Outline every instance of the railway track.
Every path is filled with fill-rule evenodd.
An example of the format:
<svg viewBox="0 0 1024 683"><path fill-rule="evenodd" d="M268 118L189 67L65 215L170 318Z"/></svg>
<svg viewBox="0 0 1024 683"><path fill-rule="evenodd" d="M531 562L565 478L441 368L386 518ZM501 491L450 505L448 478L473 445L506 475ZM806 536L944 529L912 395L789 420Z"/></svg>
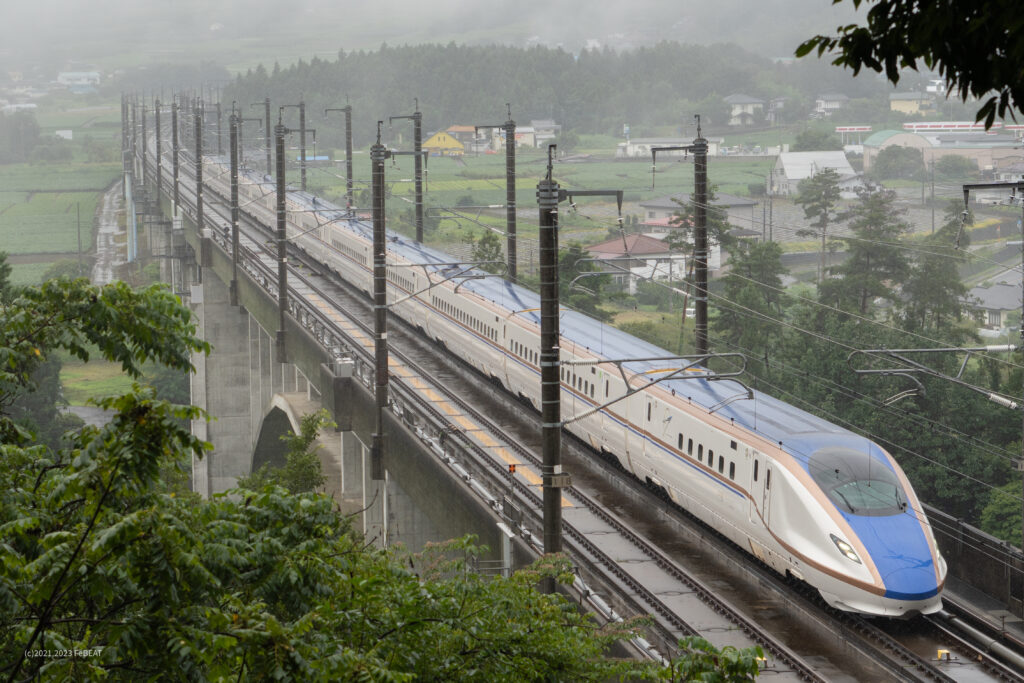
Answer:
<svg viewBox="0 0 1024 683"><path fill-rule="evenodd" d="M714 611L725 616L793 673L804 680L826 680L781 641L769 635L751 619L726 601L719 598L701 580L682 569L674 560L608 512L603 504L575 487L567 492L575 504L614 529L616 533L630 542L654 564L673 575L674 580L709 604ZM875 645L857 645L878 662L895 678L901 680L957 680L938 665L917 654L867 620L846 624L839 617L830 629L847 639L855 632L859 641ZM576 554L604 570L611 580L635 595L639 610L658 615L665 639L682 634L697 634L699 630L686 623L654 593L648 590L583 532L566 523L565 532ZM302 278L306 285L351 314L358 310L363 320L370 320L369 302L343 285L319 274L319 266L307 262L308 274L302 274L293 269L289 277ZM986 653L987 645L980 643L958 642L955 648L993 663L984 666L994 680L1024 680L1018 670L999 663ZM412 358L412 353L400 350L399 346L412 340L414 348L422 350L423 340L412 334L398 334L392 329L392 355L422 377L433 377L437 373ZM497 435L506 429L495 424L472 405L462 390L438 387L450 401ZM538 494L521 482L515 482L514 487L521 498L534 503L523 508L540 507ZM513 440L509 445L523 461L540 464L532 451ZM248 215L247 219L263 233L253 241L259 245L267 235L257 217ZM501 464L481 454L482 462L489 462L494 474L500 478ZM294 249L289 259L301 261L304 255ZM762 568L766 580L774 574L766 568ZM369 325L359 322L363 329L369 334ZM943 630L952 639L952 629ZM745 555L741 561L751 562ZM274 273L267 273L272 282Z"/></svg>

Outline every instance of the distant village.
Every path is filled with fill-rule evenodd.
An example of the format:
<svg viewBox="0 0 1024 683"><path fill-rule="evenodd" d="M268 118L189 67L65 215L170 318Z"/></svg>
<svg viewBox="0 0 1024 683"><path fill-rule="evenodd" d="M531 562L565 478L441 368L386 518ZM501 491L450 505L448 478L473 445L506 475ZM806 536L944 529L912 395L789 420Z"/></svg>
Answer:
<svg viewBox="0 0 1024 683"><path fill-rule="evenodd" d="M948 155L967 159L982 178L1007 182L1024 180L1024 125L995 123L988 132L978 122L929 120L939 117L948 89L941 79L932 79L923 90L888 94L888 110L910 119L899 129L877 129L870 125L842 125L833 127L844 149L791 152L787 143L773 146L728 145L724 133L777 126L788 104L785 98L762 99L737 92L723 98L728 117L726 125L715 126L716 135L707 135L709 156L757 157L775 159L771 170L764 180L764 197L793 198L800 182L827 168L837 171L843 198L855 199L857 191L871 184L868 176L880 152L892 146L920 150L926 169ZM676 279L686 270L686 257L671 250L663 239L671 229L670 221L680 206L674 199L688 201L688 197L662 197L639 202L640 219L630 234L586 247L594 259L617 259L613 278L625 287L634 288L637 278ZM117 75L86 69L62 71L47 79L8 71L0 82L0 112L37 111L38 101L54 92L82 96L97 94L105 81ZM483 128L455 123L442 130L429 132L421 146L430 156L443 157L501 153L509 142L502 127ZM997 330L1007 327L1007 317L1019 308L1019 283L1000 283L973 289L964 305L984 329ZM613 154L616 159L650 159L652 150L689 144L691 137L632 137L627 124ZM762 233L734 226L751 225L754 209L762 204L748 197L719 193L713 203L727 214L738 238L759 238ZM544 148L562 134L562 125L552 119L539 119L515 127L515 147ZM841 93L823 93L815 99L813 108L801 115L788 112L786 118L822 122L848 106L851 99ZM717 245L712 245L708 267L715 274L726 262ZM1000 198L979 194L977 201L996 203ZM57 136L70 139L72 130L56 131ZM666 151L664 157L681 156L684 152Z"/></svg>

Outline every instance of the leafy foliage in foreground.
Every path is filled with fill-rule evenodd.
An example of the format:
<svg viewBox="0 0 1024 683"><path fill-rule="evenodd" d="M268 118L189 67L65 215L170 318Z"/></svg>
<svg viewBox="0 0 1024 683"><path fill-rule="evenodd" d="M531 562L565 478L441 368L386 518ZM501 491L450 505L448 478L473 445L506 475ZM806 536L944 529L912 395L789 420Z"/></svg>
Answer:
<svg viewBox="0 0 1024 683"><path fill-rule="evenodd" d="M467 561L477 552L469 538L434 547L416 555L370 549L328 498L310 493L295 495L271 484L258 491L238 489L209 501L171 491L163 479L191 456L201 456L209 446L193 437L183 424L203 415L198 409L157 400L152 389L136 385L127 393L98 403L115 414L107 426L68 432L56 448L34 443L35 434L11 421L5 407L31 389L34 370L58 348L86 358L93 347L138 379L146 361L155 360L181 372L190 369L189 355L209 348L195 336L189 314L166 289L134 291L120 283L97 289L83 280L54 282L12 293L0 277L0 482L6 493L0 502L0 671L11 680L132 680L166 678L185 680L473 680L504 681L653 679L700 672L717 680L748 680L757 672L757 649L736 653L693 644L700 656L672 662L672 670L606 656L612 642L635 633L636 622L603 628L559 595L541 595L534 589L541 577L572 578L566 559L554 555L506 580L470 573ZM310 442L300 434L291 444L306 453Z"/></svg>
<svg viewBox="0 0 1024 683"><path fill-rule="evenodd" d="M336 426L324 408L316 412L303 416L300 420L299 435L291 431L280 437L285 447L285 465L277 468L266 462L248 477L244 477L239 480L239 487L255 490L259 490L268 485L280 485L291 493L304 493L314 491L323 485L326 479L322 471L320 456L320 447L315 443L321 429Z"/></svg>
<svg viewBox="0 0 1024 683"><path fill-rule="evenodd" d="M851 69L856 76L863 67L884 74L891 83L897 84L907 68L917 69L919 60L946 79L950 91L962 100L987 98L977 112L977 119L990 128L996 116L1003 117L1020 110L1024 100L1024 75L1020 68L1024 52L1024 23L1015 18L1019 8L1013 0L952 0L939 6L923 0L850 0L854 8L871 4L863 23L838 26L834 36L816 35L798 46L796 55L800 57L816 52L818 56L834 56L832 63ZM844 0L833 0L834 5Z"/></svg>

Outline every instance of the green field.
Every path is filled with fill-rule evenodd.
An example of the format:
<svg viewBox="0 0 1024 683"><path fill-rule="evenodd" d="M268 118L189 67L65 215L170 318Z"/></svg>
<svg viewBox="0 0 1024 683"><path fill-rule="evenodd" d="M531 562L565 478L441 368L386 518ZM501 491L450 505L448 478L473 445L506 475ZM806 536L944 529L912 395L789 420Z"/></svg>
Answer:
<svg viewBox="0 0 1024 683"><path fill-rule="evenodd" d="M40 284L44 272L53 264L49 263L30 263L28 264L11 264L11 275L10 279L12 284L20 286L28 286Z"/></svg>
<svg viewBox="0 0 1024 683"><path fill-rule="evenodd" d="M61 129L72 129L76 136L91 133L95 135L108 134L112 128L119 133L121 112L117 104L85 106L73 100L62 101L52 96L36 114L36 119L41 129L45 131Z"/></svg>
<svg viewBox="0 0 1024 683"><path fill-rule="evenodd" d="M427 162L424 186L427 214L444 216L436 232L427 236L428 243L440 246L466 242L479 236L486 225L503 231L505 224L504 208L480 209L475 207L504 204L506 175L504 154L467 155L459 159L432 157ZM643 215L638 202L693 192L693 159L660 159L654 176L650 159L616 160L614 156L617 139L611 136L581 136L581 147L586 147L589 158L576 154L554 163L553 178L566 190L622 190L624 195L623 216ZM614 197L579 197L574 210L564 203L559 218L566 241L597 242L618 227L618 210ZM710 157L708 179L717 192L749 197L752 185L762 186L775 158ZM547 158L545 150L525 148L516 151L516 193L520 216L519 235L524 240L537 239L536 222L521 217L536 206L536 185L546 174ZM386 163L385 176L389 192L386 201L390 227L403 230L393 217L411 213L414 207L414 165L411 157L399 156ZM345 191L344 169L339 166L308 169L308 189L337 203L343 203ZM354 157L354 174L357 179L370 177L369 154L363 153ZM356 181L356 205L368 209L368 198L357 196L366 190L367 183ZM299 169L289 169L289 180L296 178Z"/></svg>
<svg viewBox="0 0 1024 683"><path fill-rule="evenodd" d="M10 254L75 252L78 248L78 216L80 211L82 249L87 252L92 246L92 227L94 213L100 194L96 192L42 192L31 194L29 200L7 205L0 215L0 246Z"/></svg>
<svg viewBox="0 0 1024 683"><path fill-rule="evenodd" d="M33 192L44 191L69 191L102 190L109 186L119 175L121 167L120 163L74 164L55 164L16 164L0 165L0 197L11 191ZM0 205L5 200L0 199Z"/></svg>
<svg viewBox="0 0 1024 683"><path fill-rule="evenodd" d="M82 363L76 359L66 358L60 375L65 397L71 405L85 405L88 399L98 399L121 394L130 390L132 381L122 370L120 364L94 360L87 363Z"/></svg>
<svg viewBox="0 0 1024 683"><path fill-rule="evenodd" d="M82 250L88 252L93 246L93 222L97 204L104 190L119 176L120 164L49 164L13 164L0 166L0 249L11 254L46 253L73 253L78 251L78 214L80 216ZM40 265L43 270L50 264L17 264L14 277L21 283L36 282L43 271L32 266Z"/></svg>

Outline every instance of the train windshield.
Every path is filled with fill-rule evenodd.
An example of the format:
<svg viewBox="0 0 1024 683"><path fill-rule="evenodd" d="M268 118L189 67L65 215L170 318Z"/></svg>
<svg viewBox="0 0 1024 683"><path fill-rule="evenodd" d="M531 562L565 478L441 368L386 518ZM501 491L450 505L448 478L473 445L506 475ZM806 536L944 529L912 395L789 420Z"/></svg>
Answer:
<svg viewBox="0 0 1024 683"><path fill-rule="evenodd" d="M861 451L843 448L825 448L814 453L809 462L809 471L816 482L839 509L858 515L879 516L899 514L906 509L906 499L895 473L888 467Z"/></svg>

